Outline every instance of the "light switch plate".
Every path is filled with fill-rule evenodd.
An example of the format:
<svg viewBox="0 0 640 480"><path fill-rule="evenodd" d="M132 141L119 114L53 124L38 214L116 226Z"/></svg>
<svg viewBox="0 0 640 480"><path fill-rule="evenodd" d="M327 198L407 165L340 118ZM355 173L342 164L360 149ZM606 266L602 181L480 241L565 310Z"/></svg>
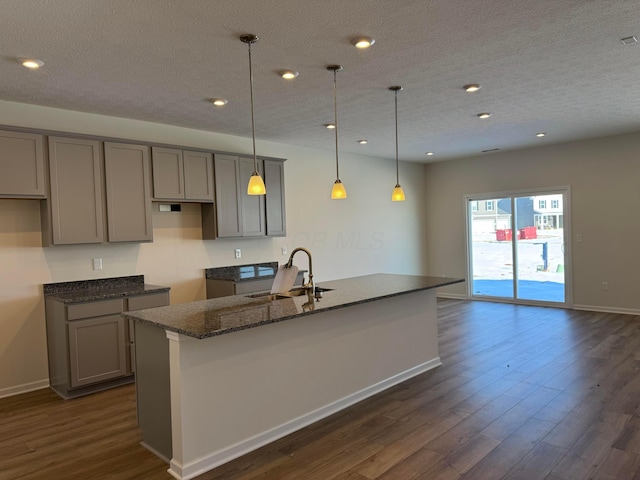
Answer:
<svg viewBox="0 0 640 480"><path fill-rule="evenodd" d="M235 249L235 257L236 259L240 259L241 257L241 249Z"/></svg>
<svg viewBox="0 0 640 480"><path fill-rule="evenodd" d="M102 270L103 268L102 258L94 258L93 261L93 270Z"/></svg>

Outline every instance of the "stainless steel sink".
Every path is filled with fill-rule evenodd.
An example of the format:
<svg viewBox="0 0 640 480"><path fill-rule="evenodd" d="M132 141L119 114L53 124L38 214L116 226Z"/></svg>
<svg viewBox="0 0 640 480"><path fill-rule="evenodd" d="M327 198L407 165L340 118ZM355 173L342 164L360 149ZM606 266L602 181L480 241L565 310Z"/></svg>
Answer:
<svg viewBox="0 0 640 480"><path fill-rule="evenodd" d="M306 289L298 288L290 291L286 293L282 293L272 294L268 292L258 293L256 294L246 295L250 298L261 298L273 301L278 300L296 297L306 295L308 291ZM315 293L316 297L321 297L323 292L332 291L333 289L329 288L315 287Z"/></svg>

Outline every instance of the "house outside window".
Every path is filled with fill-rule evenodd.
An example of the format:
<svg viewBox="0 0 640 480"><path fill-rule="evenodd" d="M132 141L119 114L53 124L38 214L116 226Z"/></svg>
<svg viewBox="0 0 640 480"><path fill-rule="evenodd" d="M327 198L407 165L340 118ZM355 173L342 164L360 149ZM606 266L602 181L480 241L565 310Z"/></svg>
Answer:
<svg viewBox="0 0 640 480"><path fill-rule="evenodd" d="M554 199L555 200L551 200L551 208L554 209L558 209L559 207L559 201Z"/></svg>
<svg viewBox="0 0 640 480"><path fill-rule="evenodd" d="M476 201L471 201L471 210L475 212L476 211L478 210L478 202Z"/></svg>
<svg viewBox="0 0 640 480"><path fill-rule="evenodd" d="M547 205L546 200L539 200L539 208L541 209L545 209L548 207L546 207Z"/></svg>
<svg viewBox="0 0 640 480"><path fill-rule="evenodd" d="M485 203L485 207L487 211L491 211L494 210L494 201L486 201Z"/></svg>

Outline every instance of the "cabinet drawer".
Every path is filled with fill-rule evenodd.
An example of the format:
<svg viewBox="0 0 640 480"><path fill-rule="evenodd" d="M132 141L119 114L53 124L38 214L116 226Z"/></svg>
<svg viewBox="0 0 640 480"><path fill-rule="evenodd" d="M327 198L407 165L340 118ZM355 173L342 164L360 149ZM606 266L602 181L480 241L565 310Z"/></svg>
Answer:
<svg viewBox="0 0 640 480"><path fill-rule="evenodd" d="M122 313L124 310L124 306L123 299L114 299L102 301L92 302L68 305L67 310L67 319L72 320Z"/></svg>
<svg viewBox="0 0 640 480"><path fill-rule="evenodd" d="M169 305L169 296L168 292L163 292L161 293L152 294L133 296L128 299L128 311L138 310L163 306Z"/></svg>

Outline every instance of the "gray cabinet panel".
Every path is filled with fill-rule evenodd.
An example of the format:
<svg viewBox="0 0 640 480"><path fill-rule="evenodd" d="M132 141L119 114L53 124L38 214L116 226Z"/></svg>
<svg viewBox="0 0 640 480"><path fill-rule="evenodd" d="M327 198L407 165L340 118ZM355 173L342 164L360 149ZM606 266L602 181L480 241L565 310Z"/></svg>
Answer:
<svg viewBox="0 0 640 480"><path fill-rule="evenodd" d="M45 187L43 141L42 135L16 132L0 131L0 197L31 198L44 198L46 194Z"/></svg>
<svg viewBox="0 0 640 480"><path fill-rule="evenodd" d="M68 323L70 369L71 374L70 381L72 387L78 387L126 375L127 371L125 347L125 339L124 318L119 315L112 315L84 320L80 320Z"/></svg>
<svg viewBox="0 0 640 480"><path fill-rule="evenodd" d="M254 163L253 158L239 157L239 183L238 188L241 195L241 200L242 236L247 237L257 237L266 235L265 208L265 195L247 195L247 186L250 178L254 170ZM263 174L261 170L262 161L258 161L258 165L259 173Z"/></svg>
<svg viewBox="0 0 640 480"><path fill-rule="evenodd" d="M213 157L211 153L190 151L183 151L184 183L185 199L190 200L214 201L213 180Z"/></svg>
<svg viewBox="0 0 640 480"><path fill-rule="evenodd" d="M101 143L96 141L54 137L49 137L49 146L51 221L52 240L54 244L100 243L104 241L102 174Z"/></svg>
<svg viewBox="0 0 640 480"><path fill-rule="evenodd" d="M185 198L184 183L184 171L182 150L156 147L152 147L153 185L153 199L175 199L179 200Z"/></svg>
<svg viewBox="0 0 640 480"><path fill-rule="evenodd" d="M153 236L151 206L149 150L147 146L105 142L104 146L105 150L105 182L107 205L108 242L152 241Z"/></svg>
<svg viewBox="0 0 640 480"><path fill-rule="evenodd" d="M118 314L124 311L123 299L113 299L111 300L107 300L84 303L72 304L67 307L67 319L69 321L87 318L107 315L112 314Z"/></svg>
<svg viewBox="0 0 640 480"><path fill-rule="evenodd" d="M286 236L286 217L284 179L284 164L282 161L264 160L264 167L265 183L267 192L265 200L266 204L266 227L268 236Z"/></svg>
<svg viewBox="0 0 640 480"><path fill-rule="evenodd" d="M218 155L216 154L214 160L215 182L217 237L238 237L242 236L242 219L240 193L238 186L239 171L238 156Z"/></svg>

